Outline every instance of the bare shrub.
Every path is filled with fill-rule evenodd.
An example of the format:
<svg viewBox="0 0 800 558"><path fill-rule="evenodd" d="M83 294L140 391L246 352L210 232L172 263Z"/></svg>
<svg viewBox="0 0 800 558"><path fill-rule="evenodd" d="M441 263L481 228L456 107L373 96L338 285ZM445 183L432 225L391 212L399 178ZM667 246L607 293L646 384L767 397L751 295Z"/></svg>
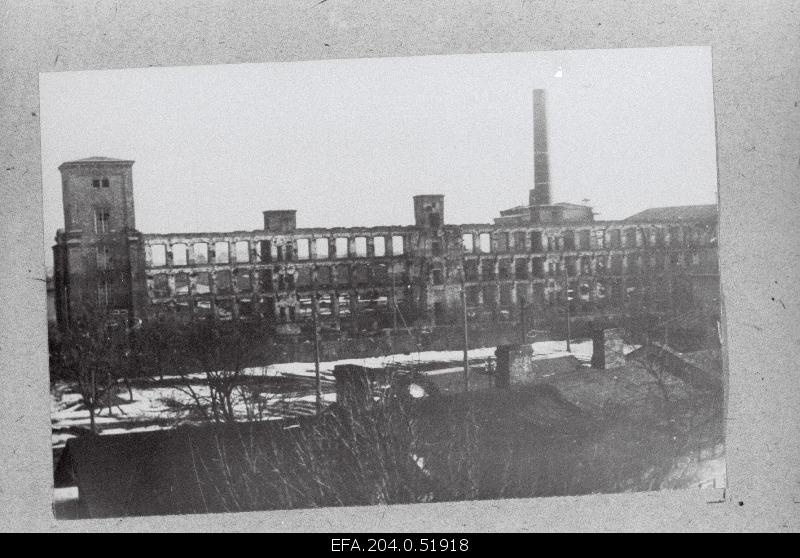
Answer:
<svg viewBox="0 0 800 558"><path fill-rule="evenodd" d="M50 355L51 379L57 379L73 382L81 396L85 408L89 411L91 432L97 432L96 417L97 412L104 404L108 406L110 414L118 380L123 379L127 382L126 347L123 328L107 319L105 315L97 313L90 308L85 308L81 314L75 318L68 329L56 333L50 343Z"/></svg>
<svg viewBox="0 0 800 558"><path fill-rule="evenodd" d="M265 431L247 424L223 425L228 435L216 437L213 447L199 441L195 446L195 471L209 509L242 510L301 508L309 507L423 502L431 497L430 481L413 458L417 444L413 421L406 404L399 398L392 397L368 409L357 409L335 406L319 417L302 419L290 426L283 422Z"/></svg>

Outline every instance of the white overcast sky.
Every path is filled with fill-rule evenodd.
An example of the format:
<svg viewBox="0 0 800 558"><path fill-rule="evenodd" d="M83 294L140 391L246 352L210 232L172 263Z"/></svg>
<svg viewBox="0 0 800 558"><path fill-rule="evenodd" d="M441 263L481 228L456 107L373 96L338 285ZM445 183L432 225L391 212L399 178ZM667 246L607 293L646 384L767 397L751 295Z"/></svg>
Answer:
<svg viewBox="0 0 800 558"><path fill-rule="evenodd" d="M51 73L40 74L45 243L48 254L56 229L63 226L59 163L92 156L132 159L137 228L144 232L253 230L261 227L263 209L297 209L298 227L403 224L413 223L412 195L444 194L446 223L489 223L499 210L525 203L533 183L532 89L546 89L552 201L580 203L587 198L601 219L620 219L648 207L716 203L716 160L710 49L705 47L673 48L601 50L363 59Z"/></svg>

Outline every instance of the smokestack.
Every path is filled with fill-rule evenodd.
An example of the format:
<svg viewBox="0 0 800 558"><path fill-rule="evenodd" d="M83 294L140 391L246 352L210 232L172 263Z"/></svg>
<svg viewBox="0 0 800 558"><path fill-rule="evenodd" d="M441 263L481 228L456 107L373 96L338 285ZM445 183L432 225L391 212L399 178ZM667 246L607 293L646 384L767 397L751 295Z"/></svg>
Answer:
<svg viewBox="0 0 800 558"><path fill-rule="evenodd" d="M530 191L529 205L547 205L551 204L550 193L549 170L545 100L545 91L541 89L533 89L533 128L534 150L534 190Z"/></svg>

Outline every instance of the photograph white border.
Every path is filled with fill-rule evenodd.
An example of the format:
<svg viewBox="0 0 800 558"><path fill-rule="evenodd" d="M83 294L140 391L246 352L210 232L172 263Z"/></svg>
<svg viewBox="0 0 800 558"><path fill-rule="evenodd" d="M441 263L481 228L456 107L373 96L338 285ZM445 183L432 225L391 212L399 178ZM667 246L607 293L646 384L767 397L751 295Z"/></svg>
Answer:
<svg viewBox="0 0 800 558"><path fill-rule="evenodd" d="M800 462L798 353L797 234L798 133L800 68L796 59L798 10L792 2L638 2L558 3L523 1L361 3L341 0L255 3L232 1L187 4L145 1L130 4L104 1L55 5L20 3L3 8L0 69L4 78L0 108L0 225L5 248L0 269L0 416L5 438L0 455L0 530L89 530L428 531L671 530L797 530L800 493L796 464ZM729 377L726 439L728 488L611 495L374 507L57 522L53 517L46 320L41 226L42 204L37 85L39 72L92 69L460 53L670 46L707 44L712 51L720 201L720 259Z"/></svg>

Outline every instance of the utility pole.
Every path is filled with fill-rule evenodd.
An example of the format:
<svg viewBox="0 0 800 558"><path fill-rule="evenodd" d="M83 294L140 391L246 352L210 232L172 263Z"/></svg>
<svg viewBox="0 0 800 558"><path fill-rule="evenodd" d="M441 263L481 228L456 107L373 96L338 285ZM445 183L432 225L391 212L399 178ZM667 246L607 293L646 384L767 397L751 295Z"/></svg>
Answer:
<svg viewBox="0 0 800 558"><path fill-rule="evenodd" d="M565 262L564 270L565 288L566 310L567 333L566 344L566 348L567 352L571 352L570 338L571 336L570 303L570 293L568 276L566 263Z"/></svg>
<svg viewBox="0 0 800 558"><path fill-rule="evenodd" d="M527 333L526 320L525 307L526 301L524 297L520 297L520 320L521 338L521 342L523 345L527 343Z"/></svg>
<svg viewBox="0 0 800 558"><path fill-rule="evenodd" d="M468 352L469 348L468 331L468 317L465 290L465 286L463 264L462 262L461 279L461 299L463 311L463 332L464 346L463 353L464 371L465 391L469 392L469 367Z"/></svg>
<svg viewBox="0 0 800 558"><path fill-rule="evenodd" d="M393 327L393 332L396 333L397 331L397 309L396 294L395 275L395 271L394 264L389 264L392 265L391 271L392 285L392 305Z"/></svg>
<svg viewBox="0 0 800 558"><path fill-rule="evenodd" d="M322 393L320 367L319 342L318 308L318 295L315 287L313 295L312 307L313 327L314 354L315 370L316 404L316 413L320 415L322 408Z"/></svg>
<svg viewBox="0 0 800 558"><path fill-rule="evenodd" d="M460 268L460 273L461 291L460 295L463 313L462 315L463 325L463 343L464 341L463 356L464 374L465 392L469 392L469 365L468 352L469 348L468 327L468 317L466 296L465 289L465 278L464 259L463 255L464 251L463 236L457 240L459 251L459 255L458 260Z"/></svg>

